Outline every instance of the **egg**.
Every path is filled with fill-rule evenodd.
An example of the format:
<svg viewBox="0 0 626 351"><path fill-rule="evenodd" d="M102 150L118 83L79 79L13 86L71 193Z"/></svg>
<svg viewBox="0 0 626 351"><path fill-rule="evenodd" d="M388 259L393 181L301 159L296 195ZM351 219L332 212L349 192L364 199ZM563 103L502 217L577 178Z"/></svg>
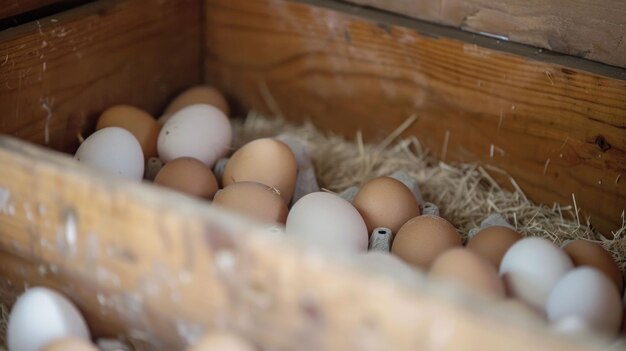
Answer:
<svg viewBox="0 0 626 351"><path fill-rule="evenodd" d="M276 140L283 142L290 148L296 159L298 170L295 183L294 192L291 199L292 203L298 200L302 197L310 193L320 191L314 164L311 158L311 156L313 149L313 145L299 137L285 133L276 136Z"/></svg>
<svg viewBox="0 0 626 351"><path fill-rule="evenodd" d="M539 325L547 325L547 319L544 309L539 310L521 300L516 299L512 298L505 298L507 299L497 300L498 304L498 308L506 313L506 314L513 315L517 318L523 318L529 321L536 326Z"/></svg>
<svg viewBox="0 0 626 351"><path fill-rule="evenodd" d="M189 351L254 351L255 349L252 345L243 339L236 335L228 332L218 332L210 334L203 337L192 347L187 350Z"/></svg>
<svg viewBox="0 0 626 351"><path fill-rule="evenodd" d="M38 351L44 346L57 339L67 337L75 337L86 341L90 341L90 333L84 319L78 310L67 298L55 291L44 287L35 287L28 290L19 297L11 310L7 330L7 345L9 351Z"/></svg>
<svg viewBox="0 0 626 351"><path fill-rule="evenodd" d="M218 189L217 181L211 169L198 160L190 157L181 157L169 162L163 166L155 178L154 183L158 185L179 191L189 195L195 196L210 200L212 199Z"/></svg>
<svg viewBox="0 0 626 351"><path fill-rule="evenodd" d="M290 148L284 143L274 139L268 138L263 138L251 141L236 151L231 157L225 167L222 179L222 183L225 187L236 182L247 181L252 181L260 183L276 188L287 204L290 203L294 190L298 168L296 159Z"/></svg>
<svg viewBox="0 0 626 351"><path fill-rule="evenodd" d="M195 86L184 91L173 100L170 103L166 108L161 119L163 119L163 124L167 120L169 116L185 107L196 104L205 104L213 106L221 110L226 116L230 116L230 110L227 102L224 96L220 91L213 87L207 86Z"/></svg>
<svg viewBox="0 0 626 351"><path fill-rule="evenodd" d="M404 224L395 236L392 245L391 252L410 264L418 268L429 269L433 262L439 255L448 250L462 245L462 240L454 226L444 219L440 217L431 215L421 215L413 218Z"/></svg>
<svg viewBox="0 0 626 351"><path fill-rule="evenodd" d="M77 338L68 337L55 340L41 348L40 351L99 351L97 347L85 340Z"/></svg>
<svg viewBox="0 0 626 351"><path fill-rule="evenodd" d="M357 255L355 258L357 265L366 271L375 274L383 276L409 286L418 286L423 280L423 273L388 252L376 251L370 251L365 253Z"/></svg>
<svg viewBox="0 0 626 351"><path fill-rule="evenodd" d="M575 240L568 243L561 248L569 255L575 267L584 266L590 266L598 269L608 276L615 284L620 293L624 291L624 285L623 276L619 267L608 251L598 244L587 240Z"/></svg>
<svg viewBox="0 0 626 351"><path fill-rule="evenodd" d="M588 335L592 334L593 330L585 320L577 316L568 316L561 319L552 322L551 329L559 334L575 336Z"/></svg>
<svg viewBox="0 0 626 351"><path fill-rule="evenodd" d="M397 233L401 226L410 219L420 215L420 208L414 195L408 187L400 181L390 177L378 177L367 182L358 192L352 202L354 206L362 216L370 234L376 227L382 227L390 229L393 233Z"/></svg>
<svg viewBox="0 0 626 351"><path fill-rule="evenodd" d="M97 131L84 140L76 152L74 158L78 161L94 168L110 174L119 176L136 181L141 181L144 173L144 156L140 145L136 138L128 130L118 127L107 127Z"/></svg>
<svg viewBox="0 0 626 351"><path fill-rule="evenodd" d="M152 116L146 112L133 106L123 105L117 105L107 109L102 113L97 122L96 131L108 127L120 127L125 129L135 136L141 147L145 160L150 158L156 156L157 152L156 147L160 126Z"/></svg>
<svg viewBox="0 0 626 351"><path fill-rule="evenodd" d="M614 334L619 330L622 320L622 305L620 296L613 282L601 271L592 267L583 266L573 269L561 278L552 290L546 304L547 317L552 321L557 321L567 317L578 317L594 330L609 334Z"/></svg>
<svg viewBox="0 0 626 351"><path fill-rule="evenodd" d="M213 200L213 204L216 206L229 209L263 222L274 223L285 223L288 211L287 207L282 198L273 188L266 185L254 182L238 182L218 191Z"/></svg>
<svg viewBox="0 0 626 351"><path fill-rule="evenodd" d="M366 251L368 246L368 235L365 223L361 216L351 203L337 195L326 192L314 192L303 197L294 204L289 212L286 223L286 234L311 246L330 252L352 253Z"/></svg>
<svg viewBox="0 0 626 351"><path fill-rule="evenodd" d="M510 294L525 301L535 308L540 309L544 308L550 293L559 280L569 271L573 268L572 261L562 250L546 239L534 237L520 239L506 252L502 260L499 271Z"/></svg>
<svg viewBox="0 0 626 351"><path fill-rule="evenodd" d="M491 226L481 230L468 241L467 248L488 260L498 269L503 257L508 249L522 237L518 232L510 228L503 226Z"/></svg>
<svg viewBox="0 0 626 351"><path fill-rule="evenodd" d="M452 283L463 287L478 294L494 298L505 298L505 292L504 286L495 267L486 259L465 248L454 248L443 252L433 263L429 271L429 276L435 279Z"/></svg>
<svg viewBox="0 0 626 351"><path fill-rule="evenodd" d="M196 104L184 108L174 114L163 126L158 136L157 145L159 158L166 163L180 157L192 157L198 159L211 168L217 160L227 154L232 136L232 131L229 119L218 109L209 105Z"/></svg>

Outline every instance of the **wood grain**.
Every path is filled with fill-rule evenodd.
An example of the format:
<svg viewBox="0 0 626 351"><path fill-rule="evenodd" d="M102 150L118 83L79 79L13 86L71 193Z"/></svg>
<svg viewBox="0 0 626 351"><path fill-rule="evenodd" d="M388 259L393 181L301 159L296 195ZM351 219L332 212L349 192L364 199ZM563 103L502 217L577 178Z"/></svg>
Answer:
<svg viewBox="0 0 626 351"><path fill-rule="evenodd" d="M56 3L61 1L59 0L3 0L0 9L0 19L3 19L18 15L34 10Z"/></svg>
<svg viewBox="0 0 626 351"><path fill-rule="evenodd" d="M223 89L244 107L282 115L293 121L311 120L319 127L353 137L358 129L363 131L369 143L380 140L415 112L421 117L408 131L446 161L456 160L489 164L510 174L532 200L552 205L556 201L565 205L576 203L582 209L581 218L590 215L592 224L606 233L621 227L621 216L626 204L626 82L480 47L456 40L419 34L410 28L365 19L352 14L290 1L255 0L233 3L227 0L206 0L206 78ZM268 92L279 108L273 110L267 100ZM446 155L441 155L446 134L448 142Z"/></svg>
<svg viewBox="0 0 626 351"><path fill-rule="evenodd" d="M424 20L452 26L466 30L491 35L503 36L509 40L609 64L626 67L626 2L619 0L529 0L450 0L446 1L432 0L346 0L356 4L369 6Z"/></svg>
<svg viewBox="0 0 626 351"><path fill-rule="evenodd" d="M565 340L550 334L536 322L495 303L461 296L425 280L411 288L350 266L347 257L341 261L292 245L287 238L271 237L258 226L191 198L163 189L108 177L74 162L70 157L6 137L0 137L0 263L1 287L8 284L11 301L26 285L45 285L61 290L85 312L96 337L124 332L148 342L151 350L179 350L207 330L230 329L249 339L264 350L357 350L428 350L482 351L495 348L515 351L538 350L589 351L603 349L593 340Z"/></svg>
<svg viewBox="0 0 626 351"><path fill-rule="evenodd" d="M93 129L96 117L105 108L118 103L133 104L154 114L159 113L166 102L183 89L201 81L202 64L201 55L201 2L194 0L168 0L110 1L106 0L83 6L55 16L0 32L0 133L9 134L59 150L74 151L78 142L77 134Z"/></svg>

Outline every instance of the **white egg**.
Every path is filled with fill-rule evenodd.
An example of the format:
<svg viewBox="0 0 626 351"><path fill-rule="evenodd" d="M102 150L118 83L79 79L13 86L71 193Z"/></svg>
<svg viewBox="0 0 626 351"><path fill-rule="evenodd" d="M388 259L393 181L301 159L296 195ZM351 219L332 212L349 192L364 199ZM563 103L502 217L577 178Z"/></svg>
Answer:
<svg viewBox="0 0 626 351"><path fill-rule="evenodd" d="M552 321L558 321L570 317L578 318L594 330L610 334L616 333L622 322L622 307L619 293L614 284L605 274L595 268L583 266L571 271L561 278L552 291L547 302L546 307L548 318Z"/></svg>
<svg viewBox="0 0 626 351"><path fill-rule="evenodd" d="M232 135L231 125L229 119L222 111L215 107L203 104L195 104L182 109L169 118L162 128L158 137L157 146L159 156L165 163L180 157L193 157L212 167L218 159L226 155L230 146Z"/></svg>
<svg viewBox="0 0 626 351"><path fill-rule="evenodd" d="M364 220L352 204L335 194L324 192L314 192L303 197L294 204L286 219L286 233L312 246L334 252L355 252L366 251L368 246L368 234Z"/></svg>
<svg viewBox="0 0 626 351"><path fill-rule="evenodd" d="M84 140L76 152L75 159L90 166L108 173L134 180L141 181L144 171L144 158L141 146L136 138L130 132L125 129L117 127L108 127L97 131Z"/></svg>
<svg viewBox="0 0 626 351"><path fill-rule="evenodd" d="M90 341L90 334L84 319L76 307L64 296L50 289L42 287L36 287L28 290L21 295L13 307L10 314L7 332L7 345L9 351L36 351L54 340L64 337L74 337Z"/></svg>
<svg viewBox="0 0 626 351"><path fill-rule="evenodd" d="M503 257L500 267L500 273L512 294L538 309L544 309L550 293L561 277L573 268L571 260L561 249L546 239L533 237L520 240L510 247Z"/></svg>
<svg viewBox="0 0 626 351"><path fill-rule="evenodd" d="M585 320L576 316L569 316L552 322L551 329L556 332L561 334L568 335L576 335L587 334L592 333L592 329Z"/></svg>

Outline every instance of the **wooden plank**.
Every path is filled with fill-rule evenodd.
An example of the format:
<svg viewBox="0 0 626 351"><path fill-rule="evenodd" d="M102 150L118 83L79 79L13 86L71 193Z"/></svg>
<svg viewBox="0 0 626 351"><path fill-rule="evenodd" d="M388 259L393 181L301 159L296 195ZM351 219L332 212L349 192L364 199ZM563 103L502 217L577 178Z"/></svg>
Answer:
<svg viewBox="0 0 626 351"><path fill-rule="evenodd" d="M274 112L294 121L312 120L317 126L352 137L361 129L369 142L380 140L412 114L418 114L420 118L406 133L418 136L425 145L445 159L478 162L496 167L511 175L531 199L551 205L556 201L564 205L573 204L574 195L583 220L590 214L592 224L606 233L621 226L621 215L626 206L626 81L603 76L485 48L453 39L417 33L409 24L401 26L389 21L371 19L363 9L350 13L352 7L348 6L334 10L307 4L284 1L255 0L233 3L227 0L206 0L206 68L207 80L216 84L242 105L270 113ZM279 109L272 111L266 95L271 95Z"/></svg>
<svg viewBox="0 0 626 351"><path fill-rule="evenodd" d="M105 108L117 103L129 103L145 109L154 114L160 112L166 102L184 88L201 81L202 64L200 40L201 2L197 0L163 0L115 1L107 0L87 5L44 19L0 32L0 133L6 133L60 150L74 151L78 143L77 134L94 129L95 116Z"/></svg>
<svg viewBox="0 0 626 351"><path fill-rule="evenodd" d="M3 0L2 6L0 6L0 19L3 19L18 15L34 10L56 3L61 1L59 0Z"/></svg>
<svg viewBox="0 0 626 351"><path fill-rule="evenodd" d="M432 0L345 0L356 4L374 7L419 19L452 26L474 32L500 36L509 40L609 64L626 68L626 2L619 0L498 0L450 0L446 1Z"/></svg>
<svg viewBox="0 0 626 351"><path fill-rule="evenodd" d="M12 287L23 287L25 283L57 287L70 297L88 317L96 336L124 331L150 342L152 350L178 350L207 330L226 328L235 330L265 350L437 350L474 351L497 348L515 351L538 350L601 350L594 340L565 340L550 334L533 321L496 303L473 299L450 292L425 280L412 289L350 266L350 258L335 259L291 244L288 238L270 237L259 232L260 227L189 197L160 188L107 177L74 161L69 157L5 137L0 137L0 240L0 276L9 279Z"/></svg>

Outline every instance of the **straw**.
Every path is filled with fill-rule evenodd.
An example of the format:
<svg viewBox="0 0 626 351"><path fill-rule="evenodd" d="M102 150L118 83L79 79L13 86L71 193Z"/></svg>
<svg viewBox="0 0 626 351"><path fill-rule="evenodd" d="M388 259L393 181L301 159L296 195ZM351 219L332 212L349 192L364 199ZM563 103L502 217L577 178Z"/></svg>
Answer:
<svg viewBox="0 0 626 351"><path fill-rule="evenodd" d="M278 119L270 119L252 111L246 119L235 123L236 143L241 145L258 137L268 137L285 133L301 138L315 146L313 158L320 187L338 193L351 186L360 186L374 177L391 174L399 170L404 170L418 182L425 201L433 202L440 207L441 215L453 223L465 238L470 229L477 227L484 218L494 213L500 213L525 236L537 236L546 238L559 245L568 240L583 239L597 242L611 253L622 270L626 269L626 224L623 219L621 227L613 229L613 239L607 238L589 226L588 219L582 218L575 194L571 194L573 205L554 204L550 206L534 203L528 199L517 182L505 171L489 165L481 166L473 164L438 161L415 137L401 138L401 133L419 118L411 116L379 144L367 143L363 139L362 134L358 131L356 140L349 141L340 136L320 131L310 123L295 126ZM506 175L514 191L508 191L502 188L488 172Z"/></svg>

